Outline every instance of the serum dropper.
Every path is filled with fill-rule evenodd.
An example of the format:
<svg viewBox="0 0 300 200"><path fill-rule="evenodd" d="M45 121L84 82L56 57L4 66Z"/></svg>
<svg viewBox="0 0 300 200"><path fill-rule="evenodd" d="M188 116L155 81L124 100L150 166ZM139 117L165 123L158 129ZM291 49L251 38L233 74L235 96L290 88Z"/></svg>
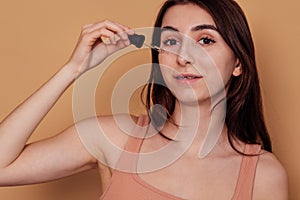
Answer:
<svg viewBox="0 0 300 200"><path fill-rule="evenodd" d="M134 34L132 35L128 35L128 38L131 43L132 44L136 46L137 48L141 48L143 45L148 47L157 51L160 51L160 48L156 46L154 46L150 44L145 43L145 36L141 34Z"/></svg>

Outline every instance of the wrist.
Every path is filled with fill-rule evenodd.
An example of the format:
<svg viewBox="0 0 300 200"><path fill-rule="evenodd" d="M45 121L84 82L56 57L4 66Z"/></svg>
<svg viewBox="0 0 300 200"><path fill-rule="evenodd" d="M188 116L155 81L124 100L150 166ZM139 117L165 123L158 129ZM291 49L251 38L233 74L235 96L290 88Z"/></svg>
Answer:
<svg viewBox="0 0 300 200"><path fill-rule="evenodd" d="M66 63L61 69L60 71L66 76L66 78L70 80L71 81L75 81L81 74L77 67L74 64L70 63Z"/></svg>

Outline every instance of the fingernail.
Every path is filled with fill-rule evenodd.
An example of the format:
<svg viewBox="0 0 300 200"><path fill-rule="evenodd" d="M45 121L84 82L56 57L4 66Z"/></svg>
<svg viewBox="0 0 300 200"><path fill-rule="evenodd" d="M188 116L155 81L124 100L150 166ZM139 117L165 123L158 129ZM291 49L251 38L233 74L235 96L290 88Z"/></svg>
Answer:
<svg viewBox="0 0 300 200"><path fill-rule="evenodd" d="M129 40L124 40L124 42L127 46L131 44Z"/></svg>
<svg viewBox="0 0 300 200"><path fill-rule="evenodd" d="M128 34L132 34L131 35L135 33L132 29L129 29L128 32Z"/></svg>

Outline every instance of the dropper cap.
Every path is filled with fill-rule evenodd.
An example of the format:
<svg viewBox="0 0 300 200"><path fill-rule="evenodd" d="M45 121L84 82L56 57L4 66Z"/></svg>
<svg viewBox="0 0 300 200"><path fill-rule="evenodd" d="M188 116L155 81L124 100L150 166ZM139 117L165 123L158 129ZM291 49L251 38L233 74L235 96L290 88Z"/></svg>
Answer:
<svg viewBox="0 0 300 200"><path fill-rule="evenodd" d="M145 40L145 36L144 35L134 34L132 35L128 35L128 39L130 40L131 44L135 45L137 48L141 48L143 45Z"/></svg>
<svg viewBox="0 0 300 200"><path fill-rule="evenodd" d="M131 44L135 45L137 48L141 48L144 45L150 48L160 52L162 51L159 47L155 46L145 43L144 44L145 38L145 36L140 34L134 34L132 35L128 35L128 39L130 40Z"/></svg>

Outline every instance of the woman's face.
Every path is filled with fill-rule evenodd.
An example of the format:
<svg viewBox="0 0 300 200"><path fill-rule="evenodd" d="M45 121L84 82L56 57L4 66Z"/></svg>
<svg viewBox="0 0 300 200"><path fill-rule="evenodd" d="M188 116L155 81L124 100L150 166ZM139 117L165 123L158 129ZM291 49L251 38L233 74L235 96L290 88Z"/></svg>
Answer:
<svg viewBox="0 0 300 200"><path fill-rule="evenodd" d="M232 75L237 76L241 74L241 68L238 61L229 47L218 32L214 21L208 12L196 5L192 4L178 5L169 8L163 18L162 24L161 41L161 48L166 50L159 53L159 61L164 79L168 87L172 92L176 98L182 102L194 102L204 101L211 98L211 96L215 95L225 88Z"/></svg>

